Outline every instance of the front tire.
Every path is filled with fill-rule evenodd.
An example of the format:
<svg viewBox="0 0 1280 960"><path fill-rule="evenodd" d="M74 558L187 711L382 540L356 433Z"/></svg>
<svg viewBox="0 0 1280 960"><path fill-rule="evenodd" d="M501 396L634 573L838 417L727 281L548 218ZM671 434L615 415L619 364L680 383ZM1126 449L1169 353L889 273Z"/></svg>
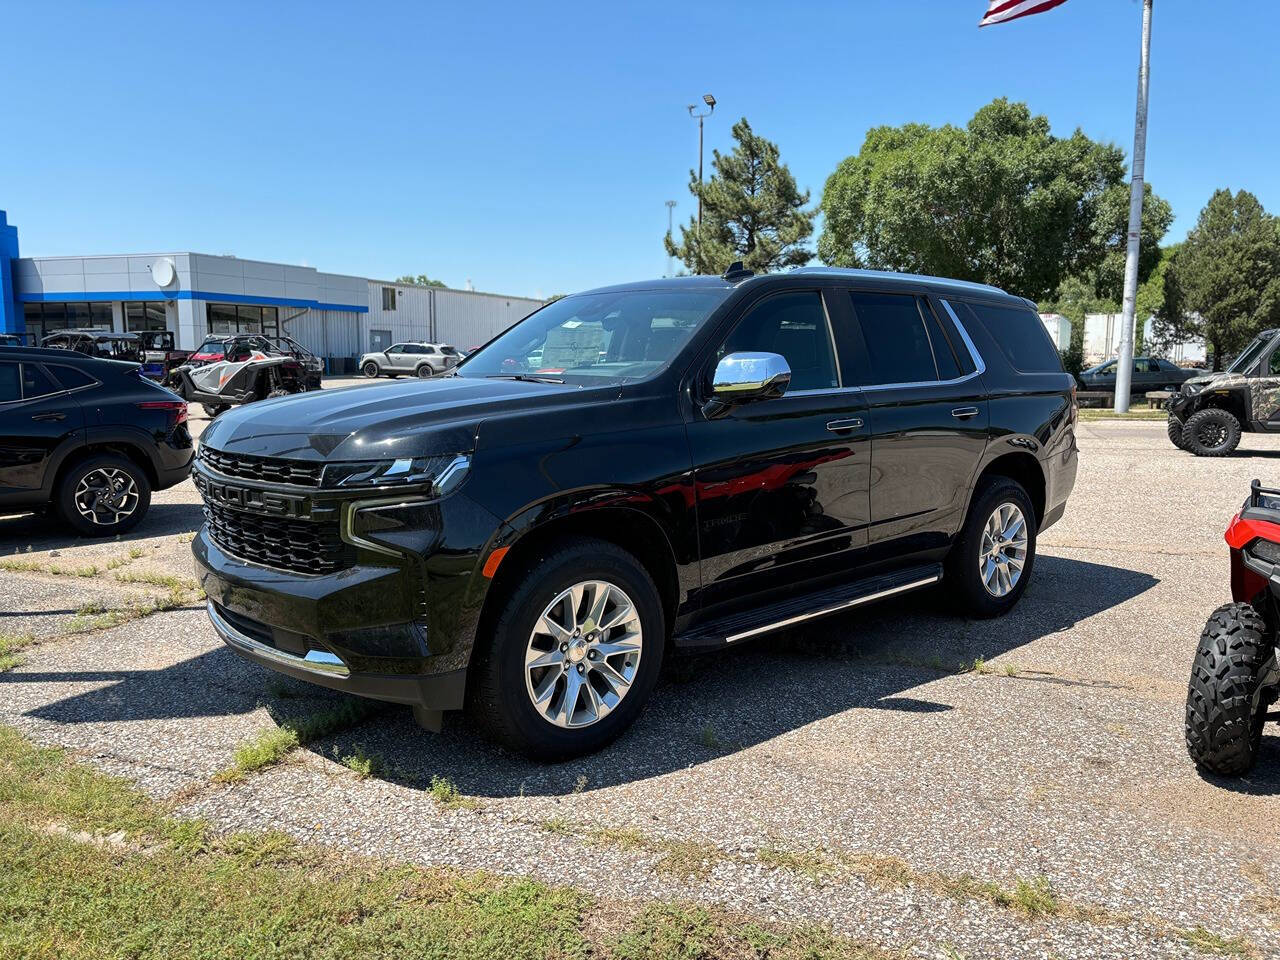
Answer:
<svg viewBox="0 0 1280 960"><path fill-rule="evenodd" d="M968 614L984 618L1000 616L1012 609L1030 581L1034 566L1037 522L1034 506L1024 488L1008 477L991 477L976 490L964 526L947 559L945 581L958 605Z"/></svg>
<svg viewBox="0 0 1280 960"><path fill-rule="evenodd" d="M362 368L363 374L368 378L377 378L379 375L379 369L377 364L371 361L364 364Z"/></svg>
<svg viewBox="0 0 1280 960"><path fill-rule="evenodd" d="M210 404L204 403L202 408L207 417L212 420L226 411L230 406L226 404Z"/></svg>
<svg viewBox="0 0 1280 960"><path fill-rule="evenodd" d="M1228 411L1218 408L1206 408L1191 415L1185 423L1184 438L1188 450L1197 456L1218 457L1227 455L1235 450L1241 440L1241 425L1238 419Z"/></svg>
<svg viewBox="0 0 1280 960"><path fill-rule="evenodd" d="M1268 636L1265 621L1250 604L1232 603L1218 608L1210 617L1202 633L1189 680L1186 708L1185 733L1189 755L1198 766L1213 773L1231 776L1246 773L1255 765L1260 748L1263 722L1269 699L1265 694L1255 703L1260 683L1274 654L1274 640Z"/></svg>
<svg viewBox="0 0 1280 960"><path fill-rule="evenodd" d="M600 750L625 730L642 710L658 678L666 641L666 627L661 599L650 575L632 555L607 541L575 537L539 550L521 569L504 598L486 646L478 650L468 704L469 714L493 739L512 750L536 760L559 761Z"/></svg>
<svg viewBox="0 0 1280 960"><path fill-rule="evenodd" d="M1184 451L1188 449L1186 443L1184 423L1176 417L1170 414L1167 424L1167 434L1169 439L1175 447Z"/></svg>
<svg viewBox="0 0 1280 960"><path fill-rule="evenodd" d="M56 503L59 514L70 527L83 536L95 537L116 536L127 532L137 525L149 509L151 488L145 471L137 464L123 457L108 455L96 455L74 465L61 477L56 495Z"/></svg>

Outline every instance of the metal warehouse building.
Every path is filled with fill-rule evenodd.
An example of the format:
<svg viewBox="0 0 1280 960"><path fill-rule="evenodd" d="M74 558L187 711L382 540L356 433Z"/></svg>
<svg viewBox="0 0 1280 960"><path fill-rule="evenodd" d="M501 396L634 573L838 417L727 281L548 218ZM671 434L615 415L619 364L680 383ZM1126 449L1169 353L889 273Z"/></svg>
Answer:
<svg viewBox="0 0 1280 960"><path fill-rule="evenodd" d="M309 267L187 252L134 255L19 258L17 233L0 210L0 333L25 333L38 338L60 329L75 328L121 331L171 329L180 348L194 348L206 335L246 332L291 336L328 361L335 372L353 370L358 355L399 342L416 340L449 343L465 350L483 343L542 305L540 300L442 288L424 287L321 272Z"/></svg>

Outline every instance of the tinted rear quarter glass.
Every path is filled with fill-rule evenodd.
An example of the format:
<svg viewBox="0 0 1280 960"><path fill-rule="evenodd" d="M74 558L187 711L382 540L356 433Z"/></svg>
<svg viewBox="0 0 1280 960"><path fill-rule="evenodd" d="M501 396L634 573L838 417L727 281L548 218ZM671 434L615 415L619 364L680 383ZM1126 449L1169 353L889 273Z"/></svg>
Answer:
<svg viewBox="0 0 1280 960"><path fill-rule="evenodd" d="M967 322L971 320L982 324L1015 370L1026 373L1063 372L1061 361L1038 315L1028 308L953 301L953 305L961 308L961 319Z"/></svg>
<svg viewBox="0 0 1280 960"><path fill-rule="evenodd" d="M92 376L74 367L63 365L49 365L48 369L56 377L63 389L72 390L91 385L97 382Z"/></svg>

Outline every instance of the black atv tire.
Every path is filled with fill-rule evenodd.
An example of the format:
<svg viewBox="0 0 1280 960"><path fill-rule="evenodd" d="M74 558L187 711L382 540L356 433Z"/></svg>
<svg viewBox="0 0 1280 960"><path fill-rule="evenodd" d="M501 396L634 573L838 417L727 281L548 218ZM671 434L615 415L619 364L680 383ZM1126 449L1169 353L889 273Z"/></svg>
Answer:
<svg viewBox="0 0 1280 960"><path fill-rule="evenodd" d="M229 405L225 404L213 404L203 403L202 408L206 416L211 420L225 412L229 409Z"/></svg>
<svg viewBox="0 0 1280 960"><path fill-rule="evenodd" d="M1186 421L1184 427L1184 441L1188 450L1197 456L1215 457L1226 456L1235 450L1241 440L1241 423L1232 413L1220 408L1210 407L1192 414Z"/></svg>
<svg viewBox="0 0 1280 960"><path fill-rule="evenodd" d="M512 576L509 591L501 600L501 609L485 642L477 647L467 705L468 714L493 739L509 749L539 761L559 761L597 751L621 734L642 712L659 676L666 642L665 616L659 593L649 573L635 557L612 543L588 537L571 537L538 550L517 570L506 571ZM551 721L534 705L526 685L526 657L531 635L545 608L564 590L581 581L601 580L619 587L631 600L641 625L640 659L628 690L610 712L593 722L576 727L562 727ZM565 689L557 685L551 699L563 699Z"/></svg>
<svg viewBox="0 0 1280 960"><path fill-rule="evenodd" d="M1263 672L1272 661L1275 640L1268 636L1265 621L1250 604L1230 603L1215 610L1203 630L1189 680L1186 708L1185 733L1188 753L1198 766L1213 773L1232 776L1247 773L1255 764L1259 753L1264 716L1270 699L1265 695L1254 705Z"/></svg>
<svg viewBox="0 0 1280 960"><path fill-rule="evenodd" d="M293 391L282 388L278 388L267 393L264 399L274 399L293 395Z"/></svg>
<svg viewBox="0 0 1280 960"><path fill-rule="evenodd" d="M1188 449L1185 436L1185 427L1182 421L1176 417L1170 415L1167 424L1167 434L1169 439L1175 447L1184 451Z"/></svg>
<svg viewBox="0 0 1280 960"><path fill-rule="evenodd" d="M1036 513L1030 497L1019 483L1007 477L995 476L987 479L974 493L963 528L946 559L944 585L961 611L973 617L990 618L1004 615L1016 604L1031 578L1036 554ZM1026 542L1023 564L1016 583L1003 595L994 595L983 580L980 563L987 524L997 509L1007 504L1016 506L1023 516Z"/></svg>

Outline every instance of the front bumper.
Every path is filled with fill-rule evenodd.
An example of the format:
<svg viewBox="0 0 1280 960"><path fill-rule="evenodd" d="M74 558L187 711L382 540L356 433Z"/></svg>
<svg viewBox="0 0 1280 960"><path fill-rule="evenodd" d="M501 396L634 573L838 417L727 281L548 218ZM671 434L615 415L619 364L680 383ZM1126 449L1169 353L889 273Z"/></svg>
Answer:
<svg viewBox="0 0 1280 960"><path fill-rule="evenodd" d="M229 555L210 539L203 526L192 543L197 578L208 598L210 620L223 641L241 655L275 671L352 694L439 710L461 709L465 700L466 676L465 661L459 664L458 652L411 623L421 587L403 567L360 565L326 575L298 574L254 564Z"/></svg>

